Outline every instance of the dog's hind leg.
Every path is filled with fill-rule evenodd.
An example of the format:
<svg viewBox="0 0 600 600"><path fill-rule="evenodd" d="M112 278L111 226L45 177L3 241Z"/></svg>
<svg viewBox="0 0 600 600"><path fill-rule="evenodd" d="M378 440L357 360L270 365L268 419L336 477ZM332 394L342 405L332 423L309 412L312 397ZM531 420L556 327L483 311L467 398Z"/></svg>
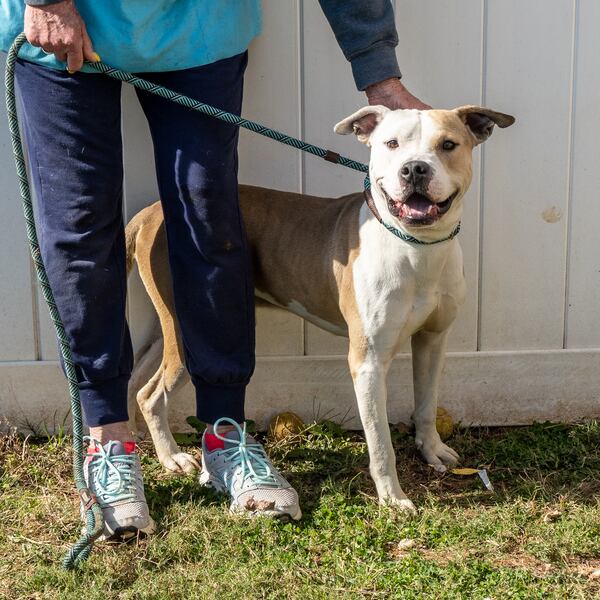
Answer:
<svg viewBox="0 0 600 600"><path fill-rule="evenodd" d="M158 316L163 339L163 355L160 365L152 377L137 393L137 400L153 440L158 457L162 465L169 470L176 471L192 472L200 468L196 460L189 454L181 452L170 430L168 420L168 394L174 392L177 386L184 381L185 369L183 363L183 350L175 314L173 293L168 262L167 244L162 211L159 204L156 203L137 214L126 228L128 267L137 262L140 277L146 289Z"/></svg>
<svg viewBox="0 0 600 600"><path fill-rule="evenodd" d="M454 465L459 459L458 454L451 448L443 443L436 428L436 418L438 399L438 389L444 358L446 341L448 330L442 332L422 330L412 336L413 373L415 408L413 419L415 426L415 442L425 461L440 472L446 471L446 465Z"/></svg>
<svg viewBox="0 0 600 600"><path fill-rule="evenodd" d="M200 465L192 455L181 451L172 435L168 421L168 395L176 390L184 380L185 369L182 364L180 372L170 375L161 363L159 368L148 382L137 394L137 400L152 438L158 458L162 465L170 471L191 473L200 469Z"/></svg>
<svg viewBox="0 0 600 600"><path fill-rule="evenodd" d="M370 462L370 473L375 484L380 502L396 506L403 510L414 512L415 507L402 490L398 479L395 456L387 416L387 401L386 378L390 360L376 355L365 357L363 349L354 347L351 340L349 360L360 415L368 447Z"/></svg>
<svg viewBox="0 0 600 600"><path fill-rule="evenodd" d="M138 405L136 397L139 389L147 382L160 365L163 353L163 344L162 337L154 340L140 352L136 357L132 374L129 382L128 393L129 430L136 438L141 439L144 435L139 431L136 419L136 414Z"/></svg>

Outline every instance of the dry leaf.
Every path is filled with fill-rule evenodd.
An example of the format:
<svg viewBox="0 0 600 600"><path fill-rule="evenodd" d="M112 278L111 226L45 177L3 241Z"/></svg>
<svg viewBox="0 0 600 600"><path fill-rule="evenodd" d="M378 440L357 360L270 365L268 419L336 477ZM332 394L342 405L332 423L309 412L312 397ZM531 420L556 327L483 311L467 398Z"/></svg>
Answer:
<svg viewBox="0 0 600 600"><path fill-rule="evenodd" d="M543 518L543 522L546 523L554 522L555 521L562 515L562 511L558 510L551 510L544 514Z"/></svg>
<svg viewBox="0 0 600 600"><path fill-rule="evenodd" d="M399 541L396 546L398 550L404 551L409 550L415 547L416 546L416 542L414 539L406 538Z"/></svg>
<svg viewBox="0 0 600 600"><path fill-rule="evenodd" d="M478 469L470 468L454 468L450 470L451 473L456 475L467 476L477 475L479 471Z"/></svg>
<svg viewBox="0 0 600 600"><path fill-rule="evenodd" d="M595 570L591 572L588 576L590 579L600 579L600 569L595 569Z"/></svg>

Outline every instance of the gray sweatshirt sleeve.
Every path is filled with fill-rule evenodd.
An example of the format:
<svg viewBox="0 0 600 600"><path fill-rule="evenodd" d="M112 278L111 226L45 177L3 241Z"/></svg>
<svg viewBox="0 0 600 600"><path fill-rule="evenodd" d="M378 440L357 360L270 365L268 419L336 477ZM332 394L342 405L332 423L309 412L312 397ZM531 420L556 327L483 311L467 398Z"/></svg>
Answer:
<svg viewBox="0 0 600 600"><path fill-rule="evenodd" d="M391 0L319 0L322 9L326 16L346 59L350 61L357 88L362 91L368 86L388 78L402 77L395 53L398 40Z"/></svg>

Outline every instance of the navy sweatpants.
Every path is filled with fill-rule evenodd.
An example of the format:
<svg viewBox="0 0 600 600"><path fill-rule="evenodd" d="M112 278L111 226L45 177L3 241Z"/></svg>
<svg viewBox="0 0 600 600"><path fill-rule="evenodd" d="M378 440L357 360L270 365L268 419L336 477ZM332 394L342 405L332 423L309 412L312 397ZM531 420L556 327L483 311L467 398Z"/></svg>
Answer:
<svg viewBox="0 0 600 600"><path fill-rule="evenodd" d="M133 361L131 341L125 317L126 279L122 189L123 174L120 102L121 83L103 75L82 73L71 75L20 60L15 70L33 185L36 193L40 243L51 286L70 342L77 371L85 420L90 427L127 420L127 387ZM250 261L239 208L237 184L237 151L238 129L149 94L138 91L138 97L151 129L160 195L164 211L176 309L183 339L187 367L196 389L198 418L210 423L223 416L243 421L245 388L254 369L254 305ZM239 114L241 109L246 53L205 66L179 71L141 74L146 78L191 97Z"/></svg>

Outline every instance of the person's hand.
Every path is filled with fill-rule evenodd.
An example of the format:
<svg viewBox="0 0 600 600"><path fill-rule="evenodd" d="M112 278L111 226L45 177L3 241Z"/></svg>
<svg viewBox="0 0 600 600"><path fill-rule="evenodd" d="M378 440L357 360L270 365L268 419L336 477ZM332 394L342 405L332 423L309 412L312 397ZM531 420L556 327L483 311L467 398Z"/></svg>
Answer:
<svg viewBox="0 0 600 600"><path fill-rule="evenodd" d="M367 87L365 91L370 105L382 105L392 110L399 109L409 109L428 110L432 107L424 103L407 90L398 78L390 78Z"/></svg>
<svg viewBox="0 0 600 600"><path fill-rule="evenodd" d="M27 39L33 46L41 47L44 52L54 55L60 61L67 62L68 73L73 73L81 69L84 59L94 62L100 61L100 57L95 53L84 23L72 0L64 0L57 3L41 6L26 6L24 22L24 28Z"/></svg>

